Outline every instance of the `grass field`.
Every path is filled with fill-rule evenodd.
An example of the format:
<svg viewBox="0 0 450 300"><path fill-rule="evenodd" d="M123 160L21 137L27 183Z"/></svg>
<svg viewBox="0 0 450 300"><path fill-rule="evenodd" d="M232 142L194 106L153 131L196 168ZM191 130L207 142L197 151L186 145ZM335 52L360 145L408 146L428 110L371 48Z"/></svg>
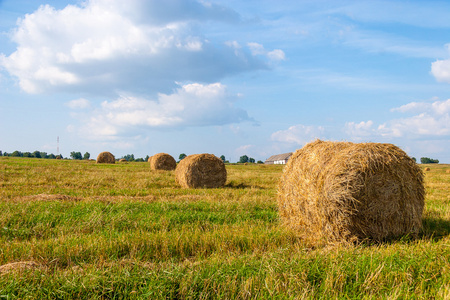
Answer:
<svg viewBox="0 0 450 300"><path fill-rule="evenodd" d="M423 220L424 228L418 240L407 239L376 245L310 249L280 225L276 202L276 186L282 171L282 166L250 165L227 165L228 179L226 187L219 189L182 189L176 185L173 172L150 171L148 163L121 163L113 165L101 165L91 161L51 160L2 157L0 163L0 299L259 299L341 298L345 299L378 298L397 299L450 299L450 178L450 165L429 165L431 171L426 172L426 207Z"/></svg>

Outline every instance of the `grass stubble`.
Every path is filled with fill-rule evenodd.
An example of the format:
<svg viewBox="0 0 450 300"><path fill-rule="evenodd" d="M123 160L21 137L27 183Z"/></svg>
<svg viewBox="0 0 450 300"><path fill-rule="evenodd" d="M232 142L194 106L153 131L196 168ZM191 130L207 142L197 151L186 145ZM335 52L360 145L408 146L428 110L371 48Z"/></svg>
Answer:
<svg viewBox="0 0 450 300"><path fill-rule="evenodd" d="M183 189L176 184L173 171L151 171L147 163L101 165L88 161L0 158L0 299L143 299L306 299L311 298L386 299L425 298L450 299L450 174L448 165L428 165L431 169L425 176L427 194L423 222L424 228L418 239L404 239L371 245L365 244L343 247L309 249L291 232L280 225L276 201L276 190L282 167L261 165L227 165L228 179L224 189Z"/></svg>

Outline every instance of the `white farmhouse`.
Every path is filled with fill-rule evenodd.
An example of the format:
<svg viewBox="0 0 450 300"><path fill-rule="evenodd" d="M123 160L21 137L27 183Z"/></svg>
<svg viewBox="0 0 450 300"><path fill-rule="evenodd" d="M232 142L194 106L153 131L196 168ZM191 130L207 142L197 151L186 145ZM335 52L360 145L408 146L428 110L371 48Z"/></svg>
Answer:
<svg viewBox="0 0 450 300"><path fill-rule="evenodd" d="M291 151L290 153L286 153L282 154L274 155L268 158L265 162L265 164L286 164L290 157L293 153Z"/></svg>

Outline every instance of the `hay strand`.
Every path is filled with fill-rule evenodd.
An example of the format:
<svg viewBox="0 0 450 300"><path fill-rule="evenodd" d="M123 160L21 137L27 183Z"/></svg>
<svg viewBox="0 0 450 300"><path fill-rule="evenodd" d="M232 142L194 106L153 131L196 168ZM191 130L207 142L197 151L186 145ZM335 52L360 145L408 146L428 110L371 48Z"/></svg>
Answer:
<svg viewBox="0 0 450 300"><path fill-rule="evenodd" d="M190 155L181 160L176 169L175 174L177 183L186 188L217 188L225 185L227 178L227 174L224 162L212 154L193 154L195 155Z"/></svg>
<svg viewBox="0 0 450 300"><path fill-rule="evenodd" d="M405 235L417 236L421 228L425 192L423 182L423 173L418 165L403 151L392 144L336 142L326 142L317 140L296 151L285 166L278 188L278 206L284 223L311 244L318 245L358 241L367 239L375 241L380 241Z"/></svg>
<svg viewBox="0 0 450 300"><path fill-rule="evenodd" d="M96 163L105 163L114 164L115 162L115 158L113 154L109 152L105 151L100 153L97 158Z"/></svg>
<svg viewBox="0 0 450 300"><path fill-rule="evenodd" d="M150 164L151 169L154 170L175 170L176 166L176 162L174 158L170 155L165 153L158 153L151 157Z"/></svg>

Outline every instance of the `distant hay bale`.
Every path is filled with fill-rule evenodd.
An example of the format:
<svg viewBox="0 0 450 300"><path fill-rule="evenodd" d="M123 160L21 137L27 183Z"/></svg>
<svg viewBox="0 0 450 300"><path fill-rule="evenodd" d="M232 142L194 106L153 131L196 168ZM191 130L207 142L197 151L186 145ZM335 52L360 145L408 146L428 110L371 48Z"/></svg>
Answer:
<svg viewBox="0 0 450 300"><path fill-rule="evenodd" d="M98 156L96 162L97 163L106 163L113 164L115 163L115 159L114 155L109 152L101 152Z"/></svg>
<svg viewBox="0 0 450 300"><path fill-rule="evenodd" d="M175 170L175 169L177 165L175 160L171 155L164 153L160 153L153 155L150 162L150 166L152 170Z"/></svg>
<svg viewBox="0 0 450 300"><path fill-rule="evenodd" d="M428 167L427 167L423 170L426 171L430 171L432 170Z"/></svg>
<svg viewBox="0 0 450 300"><path fill-rule="evenodd" d="M121 162L127 162L127 160L123 158L122 158L118 161Z"/></svg>
<svg viewBox="0 0 450 300"><path fill-rule="evenodd" d="M181 160L175 171L176 182L185 188L217 188L225 185L227 178L227 173L225 165L221 159L211 154L193 154L195 155L190 155Z"/></svg>
<svg viewBox="0 0 450 300"><path fill-rule="evenodd" d="M317 140L296 151L285 166L278 188L278 204L281 217L284 223L310 244L317 245L343 243L366 240L380 241L405 235L416 237L421 228L425 192L423 183L424 177L420 167L403 151L392 144L335 142L328 142Z"/></svg>
<svg viewBox="0 0 450 300"><path fill-rule="evenodd" d="M448 169L447 168L446 173L450 173L450 169Z"/></svg>

